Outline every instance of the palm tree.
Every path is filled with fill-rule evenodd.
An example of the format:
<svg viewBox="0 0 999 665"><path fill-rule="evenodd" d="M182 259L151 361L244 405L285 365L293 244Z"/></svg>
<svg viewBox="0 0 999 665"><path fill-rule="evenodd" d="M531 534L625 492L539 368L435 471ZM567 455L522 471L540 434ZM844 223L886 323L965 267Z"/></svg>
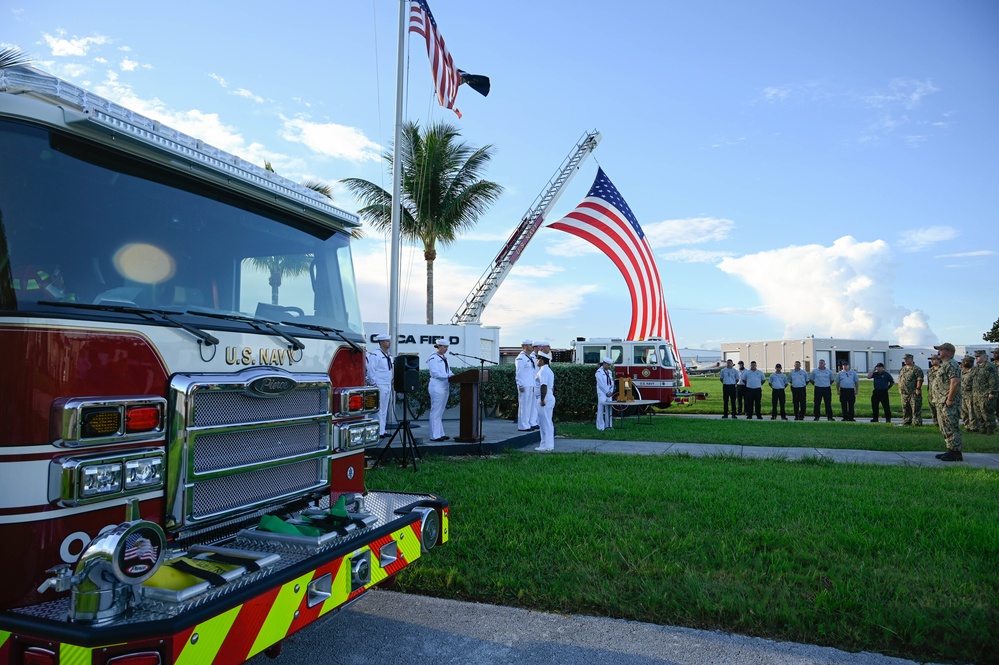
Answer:
<svg viewBox="0 0 999 665"><path fill-rule="evenodd" d="M422 243L427 267L427 289L426 322L433 325L433 263L437 257L437 245L448 246L456 240L460 232L472 227L490 204L498 198L502 191L501 185L481 178L481 173L493 156L493 146L487 145L476 149L461 141L457 127L443 122L432 124L423 135L417 123L408 122L402 128L401 234L406 240ZM391 230L392 195L378 185L362 179L350 178L342 181L365 204L358 214L384 233ZM384 156L391 170L393 155L387 151Z"/></svg>
<svg viewBox="0 0 999 665"><path fill-rule="evenodd" d="M0 69L31 64L31 59L19 49L15 47L0 48Z"/></svg>
<svg viewBox="0 0 999 665"><path fill-rule="evenodd" d="M254 267L269 274L268 283L272 291L271 305L279 305L279 291L284 276L294 277L306 274L310 269L313 257L310 253L303 255L256 257L248 259L250 264Z"/></svg>

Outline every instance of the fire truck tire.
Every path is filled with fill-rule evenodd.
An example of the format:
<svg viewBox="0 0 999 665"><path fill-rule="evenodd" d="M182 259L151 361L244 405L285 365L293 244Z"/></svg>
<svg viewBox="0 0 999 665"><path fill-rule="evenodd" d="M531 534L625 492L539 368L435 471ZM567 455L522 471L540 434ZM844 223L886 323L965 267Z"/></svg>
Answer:
<svg viewBox="0 0 999 665"><path fill-rule="evenodd" d="M390 590L395 588L398 575L394 574L389 576L380 582L376 585L380 588Z"/></svg>
<svg viewBox="0 0 999 665"><path fill-rule="evenodd" d="M283 645L283 641L279 641L279 642L264 650L264 654L271 659L276 659L280 656L282 649Z"/></svg>

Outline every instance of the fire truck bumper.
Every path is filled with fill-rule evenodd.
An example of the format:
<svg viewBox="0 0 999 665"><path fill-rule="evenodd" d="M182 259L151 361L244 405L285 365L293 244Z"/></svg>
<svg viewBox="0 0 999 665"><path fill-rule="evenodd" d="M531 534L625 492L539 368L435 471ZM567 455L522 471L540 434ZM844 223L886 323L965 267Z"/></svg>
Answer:
<svg viewBox="0 0 999 665"><path fill-rule="evenodd" d="M103 623L80 624L67 621L67 598L0 614L0 665L155 665L166 664L221 665L241 663L270 648L309 624L346 606L372 587L395 575L437 544L448 541L449 513L447 502L435 496L371 492L364 499L377 506L369 525L343 536L321 539L273 536L261 538L246 529L225 547L257 552L273 564L188 597L179 594L176 601L151 594L142 586L136 606L120 618Z"/></svg>

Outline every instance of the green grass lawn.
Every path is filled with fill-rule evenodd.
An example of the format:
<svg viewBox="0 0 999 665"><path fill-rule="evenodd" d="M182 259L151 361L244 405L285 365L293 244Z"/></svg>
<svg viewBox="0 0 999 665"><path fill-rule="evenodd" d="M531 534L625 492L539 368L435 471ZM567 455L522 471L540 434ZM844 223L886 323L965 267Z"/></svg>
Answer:
<svg viewBox="0 0 999 665"><path fill-rule="evenodd" d="M426 458L418 472L382 467L368 472L368 487L436 493L450 499L452 540L400 575L399 588L411 592L565 613L578 613L708 629L915 658L984 664L999 662L999 473L964 467L933 469L890 466L675 456L636 456L577 453L544 456L515 452L492 458ZM777 430L746 422L738 424L755 432ZM814 429L802 423L773 423Z"/></svg>
<svg viewBox="0 0 999 665"><path fill-rule="evenodd" d="M613 430L598 431L593 423L556 423L556 436L561 438L636 441L665 441L677 443L700 443L756 446L801 447L887 451L943 451L945 447L942 435L931 422L929 426L903 428L885 424L828 422L824 420L820 422L770 421L768 415L764 421L737 419L724 420L659 414L652 417L652 425L645 416L641 422L635 417L627 417L622 424L616 420ZM963 436L963 451L999 453L999 437L966 432Z"/></svg>

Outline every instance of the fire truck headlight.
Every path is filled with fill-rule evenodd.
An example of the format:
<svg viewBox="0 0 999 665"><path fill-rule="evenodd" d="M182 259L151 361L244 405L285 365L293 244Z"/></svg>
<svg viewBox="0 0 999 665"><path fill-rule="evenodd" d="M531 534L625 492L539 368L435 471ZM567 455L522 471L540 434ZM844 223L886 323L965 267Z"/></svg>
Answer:
<svg viewBox="0 0 999 665"><path fill-rule="evenodd" d="M161 481L162 463L162 458L158 457L151 457L129 460L127 460L125 466L125 488L128 490L137 489L148 486L155 486L159 485Z"/></svg>
<svg viewBox="0 0 999 665"><path fill-rule="evenodd" d="M339 447L348 450L376 445L379 440L379 426L377 422L365 420L361 422L338 426L339 434Z"/></svg>
<svg viewBox="0 0 999 665"><path fill-rule="evenodd" d="M122 487L122 466L119 462L110 464L95 464L83 466L81 476L81 497L91 497L119 492Z"/></svg>

